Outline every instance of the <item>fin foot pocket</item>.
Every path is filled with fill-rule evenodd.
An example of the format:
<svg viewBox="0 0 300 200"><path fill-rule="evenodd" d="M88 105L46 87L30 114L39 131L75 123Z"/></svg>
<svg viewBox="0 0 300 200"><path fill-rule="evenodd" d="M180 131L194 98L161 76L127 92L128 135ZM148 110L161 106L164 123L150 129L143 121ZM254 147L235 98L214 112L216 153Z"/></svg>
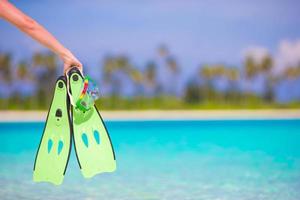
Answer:
<svg viewBox="0 0 300 200"><path fill-rule="evenodd" d="M55 115L57 117L62 117L62 110L61 109L57 109Z"/></svg>

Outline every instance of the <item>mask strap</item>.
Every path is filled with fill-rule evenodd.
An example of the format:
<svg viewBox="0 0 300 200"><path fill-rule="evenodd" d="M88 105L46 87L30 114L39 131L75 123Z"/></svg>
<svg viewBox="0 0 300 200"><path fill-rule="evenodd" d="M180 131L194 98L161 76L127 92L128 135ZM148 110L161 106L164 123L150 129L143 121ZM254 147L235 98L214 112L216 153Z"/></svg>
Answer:
<svg viewBox="0 0 300 200"><path fill-rule="evenodd" d="M70 68L70 69L66 71L67 85L67 91L70 101L70 102L72 106L76 106L76 104L75 104L71 93L70 92L70 87L69 82L70 84L69 78L70 78L68 74L69 74L69 71L73 68ZM83 73L80 69L79 72L80 73L82 77L84 77Z"/></svg>

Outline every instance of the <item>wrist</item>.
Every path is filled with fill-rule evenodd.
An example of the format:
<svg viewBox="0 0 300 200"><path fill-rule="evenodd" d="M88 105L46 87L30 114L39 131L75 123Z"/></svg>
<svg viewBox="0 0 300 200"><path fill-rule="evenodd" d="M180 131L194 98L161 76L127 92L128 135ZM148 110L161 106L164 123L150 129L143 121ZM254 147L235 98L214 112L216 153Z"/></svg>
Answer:
<svg viewBox="0 0 300 200"><path fill-rule="evenodd" d="M72 55L72 54L68 49L64 48L63 51L60 52L59 55L60 56L62 60L64 60Z"/></svg>

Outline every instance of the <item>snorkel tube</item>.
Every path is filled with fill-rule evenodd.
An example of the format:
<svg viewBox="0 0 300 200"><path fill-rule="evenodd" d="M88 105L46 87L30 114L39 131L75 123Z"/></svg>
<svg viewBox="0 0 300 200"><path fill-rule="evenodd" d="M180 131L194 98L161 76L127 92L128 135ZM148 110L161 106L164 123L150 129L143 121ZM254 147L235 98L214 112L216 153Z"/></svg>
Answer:
<svg viewBox="0 0 300 200"><path fill-rule="evenodd" d="M97 86L95 82L88 76L86 76L83 80L82 84L82 88L79 96L78 97L74 97L70 92L68 89L68 92L71 104L76 108L84 112L88 111L89 110L94 106L95 102L99 97L99 91ZM67 78L69 81L69 77L67 72ZM83 72L80 72L82 76L83 77L84 77L82 73Z"/></svg>

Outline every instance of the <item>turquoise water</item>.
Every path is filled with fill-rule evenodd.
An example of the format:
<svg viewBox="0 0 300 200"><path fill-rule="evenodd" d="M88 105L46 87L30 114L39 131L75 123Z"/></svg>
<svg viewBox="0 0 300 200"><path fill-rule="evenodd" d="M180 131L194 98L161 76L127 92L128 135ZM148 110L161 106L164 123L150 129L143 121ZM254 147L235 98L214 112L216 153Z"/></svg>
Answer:
<svg viewBox="0 0 300 200"><path fill-rule="evenodd" d="M157 199L184 200L214 199L223 200L257 200L261 199L270 200L300 200L300 120L266 120L242 121L235 120L231 121L114 121L106 123L114 145L117 159L118 168L115 173L99 175L91 179L85 179L81 176L73 150L63 185L57 187L47 183L33 183L32 178L32 170L36 152L43 128L43 123L0 123L0 199L84 199L137 200L144 199L153 200Z"/></svg>

